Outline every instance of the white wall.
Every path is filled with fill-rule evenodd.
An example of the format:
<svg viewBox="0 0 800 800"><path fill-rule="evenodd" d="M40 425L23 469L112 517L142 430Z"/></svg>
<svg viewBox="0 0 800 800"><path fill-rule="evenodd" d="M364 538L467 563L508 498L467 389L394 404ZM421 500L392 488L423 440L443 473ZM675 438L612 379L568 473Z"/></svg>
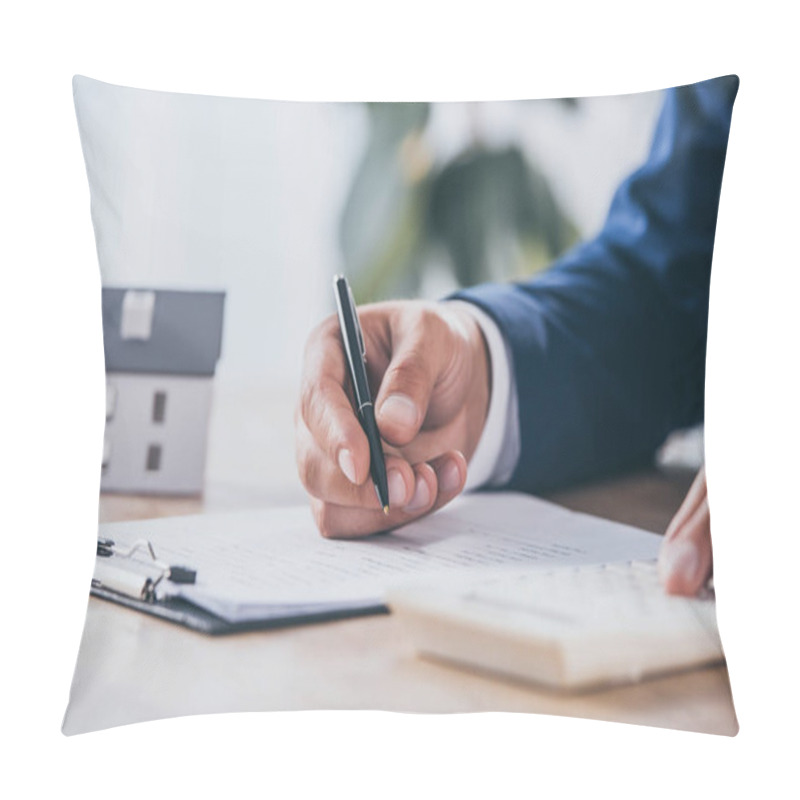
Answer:
<svg viewBox="0 0 800 800"><path fill-rule="evenodd" d="M93 210L103 282L107 285L143 285L155 287L224 289L227 293L224 344L218 377L222 383L286 384L296 373L299 348L312 324L327 310L330 281L321 279L337 269L336 228L339 208L363 137L362 111L358 106L248 101L121 89L93 81L78 84L77 95L86 156L94 179Z"/></svg>

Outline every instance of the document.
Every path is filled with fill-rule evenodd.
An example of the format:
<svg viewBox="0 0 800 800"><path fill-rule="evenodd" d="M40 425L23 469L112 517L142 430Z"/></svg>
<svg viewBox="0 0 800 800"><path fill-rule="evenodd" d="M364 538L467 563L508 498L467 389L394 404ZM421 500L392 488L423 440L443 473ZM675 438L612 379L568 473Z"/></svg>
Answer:
<svg viewBox="0 0 800 800"><path fill-rule="evenodd" d="M482 493L462 496L440 511L395 531L355 540L328 540L319 535L307 506L107 524L101 526L100 535L127 546L142 538L150 540L161 562L190 566L198 572L195 585L173 585L165 580L159 586L160 597L180 597L230 622L311 615L329 610L356 610L382 607L387 589L409 580L510 567L551 567L556 564L580 565L656 557L662 537L634 528L571 511L539 499L517 493ZM137 566L147 568L144 558Z"/></svg>

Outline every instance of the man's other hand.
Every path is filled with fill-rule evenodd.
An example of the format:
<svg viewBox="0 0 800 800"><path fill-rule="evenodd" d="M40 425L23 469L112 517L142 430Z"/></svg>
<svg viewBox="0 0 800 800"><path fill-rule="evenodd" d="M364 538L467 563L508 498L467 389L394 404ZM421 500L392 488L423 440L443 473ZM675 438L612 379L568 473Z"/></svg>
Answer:
<svg viewBox="0 0 800 800"><path fill-rule="evenodd" d="M671 594L690 596L696 594L707 581L712 573L712 554L709 512L705 471L701 468L681 506L667 529L659 556L659 575L666 591Z"/></svg>
<svg viewBox="0 0 800 800"><path fill-rule="evenodd" d="M490 364L480 327L468 312L454 306L413 301L397 301L359 307L359 314L366 350L368 376L385 453L390 505L388 517L381 510L371 478L368 442L353 407L349 375L337 317L330 316L311 333L306 347L300 396L295 415L296 457L300 477L311 498L311 505L319 532L328 537L356 537L390 529L443 506L461 492L466 481L467 463L479 441L488 409L490 385Z"/></svg>

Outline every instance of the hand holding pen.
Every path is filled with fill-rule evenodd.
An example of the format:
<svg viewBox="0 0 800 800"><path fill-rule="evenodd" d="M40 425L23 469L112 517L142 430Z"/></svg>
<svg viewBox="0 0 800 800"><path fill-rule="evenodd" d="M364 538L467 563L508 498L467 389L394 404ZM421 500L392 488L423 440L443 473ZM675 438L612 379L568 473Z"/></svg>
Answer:
<svg viewBox="0 0 800 800"><path fill-rule="evenodd" d="M335 276L334 281L334 290L341 333L355 399L356 411L367 438L370 452L370 471L378 499L385 515L389 515L389 496L384 456L381 441L376 422L366 369L366 350L356 308L351 289L343 276Z"/></svg>
<svg viewBox="0 0 800 800"><path fill-rule="evenodd" d="M297 469L309 495L316 524L324 536L344 538L362 536L397 527L446 504L464 489L468 463L482 432L489 400L489 365L482 334L471 315L447 303L398 301L363 306L356 311L362 333L357 346L351 346L354 365L361 360L354 355L366 353L366 389L374 392L374 418L382 444L388 503L379 498L380 467L374 457L357 408L367 395L359 395L358 378L353 379L338 314L323 321L310 336L306 348L300 397L295 418ZM378 470L373 481L373 460Z"/></svg>

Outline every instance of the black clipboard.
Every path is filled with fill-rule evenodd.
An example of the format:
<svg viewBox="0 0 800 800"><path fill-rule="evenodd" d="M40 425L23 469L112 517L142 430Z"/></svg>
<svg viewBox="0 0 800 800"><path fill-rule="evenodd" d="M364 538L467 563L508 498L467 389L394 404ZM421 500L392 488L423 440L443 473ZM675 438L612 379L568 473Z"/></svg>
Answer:
<svg viewBox="0 0 800 800"><path fill-rule="evenodd" d="M312 613L301 613L291 616L284 615L237 622L230 622L182 598L166 598L159 600L147 600L135 598L106 588L101 585L92 585L91 595L117 604L167 621L204 634L215 636L262 630L274 629L301 624L322 622L389 612L385 605L375 604L366 605L362 607L321 611Z"/></svg>
<svg viewBox="0 0 800 800"><path fill-rule="evenodd" d="M388 613L388 608L379 602L367 601L361 604L335 607L325 606L308 606L298 609L296 613L287 613L284 606L272 613L266 612L263 617L233 622L223 618L184 598L168 594L159 597L158 586L169 584L193 584L196 579L196 571L188 567L169 565L158 560L152 545L147 539L139 540L129 547L119 547L111 539L98 539L95 574L92 580L91 595L117 604L182 626L194 631L215 636L382 613ZM139 561L132 557L138 552L145 552L145 561Z"/></svg>

